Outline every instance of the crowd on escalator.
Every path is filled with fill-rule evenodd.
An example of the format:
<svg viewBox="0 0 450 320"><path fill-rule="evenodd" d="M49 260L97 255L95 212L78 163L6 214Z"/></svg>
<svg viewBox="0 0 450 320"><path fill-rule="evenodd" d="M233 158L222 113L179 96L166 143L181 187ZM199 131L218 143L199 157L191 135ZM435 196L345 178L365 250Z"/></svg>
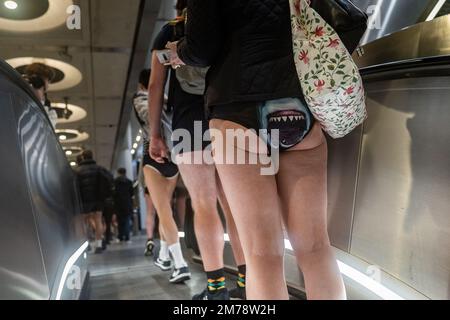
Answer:
<svg viewBox="0 0 450 320"><path fill-rule="evenodd" d="M151 68L141 71L137 93L133 99L134 110L143 134L142 182L147 206L147 239L145 255L156 255L155 265L163 271L170 271L169 283L184 283L192 277L181 243L173 208L174 193L183 202L189 196L194 213L194 228L205 275L205 289L192 296L193 300L264 299L289 299L284 270L285 236L289 239L305 281L305 288L308 299L346 299L346 291L327 233L327 142L324 131L334 137L344 136L365 119L362 82L349 53L354 50L364 30L352 30L350 37L337 37L336 32L319 18L318 12L324 17L334 19L324 1L289 0L245 1L238 0L220 1L177 0L177 17L163 26L151 47ZM94 253L101 253L112 239L116 225L118 240L130 241L130 221L133 211L133 185L123 168L119 169L116 178L94 161L92 151L83 151L76 170L86 225L92 232L91 246ZM224 265L224 228L217 206L218 202L223 213L238 273L237 284L229 284ZM337 113L323 108L324 104L335 103L343 109ZM274 166L273 173L263 173L268 163ZM343 83L337 92L330 95L330 88L339 87L335 81ZM159 237L159 251L155 253L156 233ZM40 86L44 93L50 76ZM240 154L244 157L242 162L234 158ZM185 188L188 194L176 192ZM308 9L315 4L315 12Z"/></svg>
<svg viewBox="0 0 450 320"><path fill-rule="evenodd" d="M272 0L263 2L178 0L176 5L177 17L163 26L152 45L151 69L142 70L138 91L133 100L136 115L144 132L143 157L145 184L159 220L160 249L155 264L164 271L173 270L168 281L175 283L188 281L191 275L182 251L170 201L179 179L183 181L191 200L194 213L194 227L205 274L205 290L193 296L192 300L227 300L231 298L268 299L289 299L283 265L285 233L289 239L305 280L308 299L346 299L346 293L327 232L327 144L323 130L335 137L345 135L365 119L362 83L349 53L354 50L365 29L366 16L362 13L356 32L340 41L333 29L313 25L322 22L307 6L315 4L297 0ZM323 78L337 76L342 85L341 96L328 97L328 103L345 103L346 114L340 118L340 123L326 123L334 116L322 115L310 106L320 108L320 97L327 85L334 87L336 83L327 84L310 64L318 61L328 64L329 73ZM227 231L239 273L237 285L229 285L224 268L224 229L217 210L218 201L225 216ZM324 38L321 49L314 53L299 49L306 37ZM278 154L276 169L272 174L262 174L264 165L273 158L274 152ZM330 7L316 2L316 10L330 17ZM236 163L234 151L243 151L245 161ZM291 24L290 13L292 9L300 17ZM154 249L154 240L149 238L146 252ZM312 69L311 75L300 74L306 68ZM231 143L232 163L223 160L228 159ZM248 161L254 155L258 160L254 163ZM313 87L305 90L304 86L312 83ZM251 142L252 137L256 138L256 147ZM315 18L308 21L308 14Z"/></svg>

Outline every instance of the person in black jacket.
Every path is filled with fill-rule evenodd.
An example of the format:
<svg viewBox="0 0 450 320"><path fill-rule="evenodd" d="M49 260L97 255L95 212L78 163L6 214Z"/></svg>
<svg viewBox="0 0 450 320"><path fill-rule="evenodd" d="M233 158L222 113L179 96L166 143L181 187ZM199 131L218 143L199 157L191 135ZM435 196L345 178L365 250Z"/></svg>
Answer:
<svg viewBox="0 0 450 320"><path fill-rule="evenodd" d="M195 160L200 159L211 158L210 142L202 140L209 127L204 111L204 88L195 92L188 89L202 87L198 84L202 82L204 87L204 79L183 77L160 62L157 55L160 51L165 49L167 42L177 39L184 33L185 18L184 14L187 4L187 0L178 0L176 6L178 13L177 19L165 25L156 38L152 52L152 71L149 88L150 99L149 104L150 141L149 154L151 158L160 163L164 163L170 155L169 150L160 132L161 111L163 107L164 90L168 72L170 72L168 105L173 109L173 117L172 126L173 132L185 132L189 133L187 147L184 149L185 140L173 141L175 146L172 154L176 154L176 159L182 178L191 198L195 215L194 222L195 233L207 278L206 289L192 298L196 300L210 299L219 300L226 300L230 298L226 283L223 259L224 240L223 236L224 230L217 208L217 201L221 194L221 188L214 164ZM238 237L231 222L227 223L229 236L234 242L233 249L236 258L242 256ZM227 211L226 198L219 199L223 206L227 218L232 215ZM240 265L243 273L245 261L237 261ZM191 88L186 88L185 83L194 84ZM201 74L200 70L190 70L194 73ZM194 142L197 135L201 138ZM183 146L182 150L178 149L179 145ZM195 81L185 81L189 79Z"/></svg>
<svg viewBox="0 0 450 320"><path fill-rule="evenodd" d="M85 150L82 155L82 161L76 169L77 178L82 207L82 213L86 215L86 222L90 220L94 221L95 237L95 253L99 253L103 252L102 245L103 228L102 213L105 207L105 200L112 195L112 175L104 168L98 165L93 159L93 153L89 150Z"/></svg>
<svg viewBox="0 0 450 320"><path fill-rule="evenodd" d="M117 171L118 175L114 181L114 200L118 221L119 233L118 237L120 241L130 241L130 219L133 213L133 198L134 194L133 185L132 181L126 177L126 168L119 168Z"/></svg>
<svg viewBox="0 0 450 320"><path fill-rule="evenodd" d="M239 135L246 134L258 142L262 138L264 148L259 148L258 144L239 146L226 138L223 145L213 141L216 166L235 219L247 263L247 298L252 299L288 299L283 267L284 245L282 223L283 218L289 238L304 276L308 299L346 299L346 294L342 279L327 232L327 144L319 123L314 121L304 100L295 67L293 55L289 0L188 0L186 36L177 43L169 43L167 47L172 50L171 59L176 68L186 64L194 66L210 66L207 76L206 100L211 127L226 137L225 130L233 130ZM267 154L267 147L282 151L279 155L279 168L273 175L261 175L265 163L259 158L257 164L235 164L224 162L228 143L234 146L233 152L240 148L245 149L247 157ZM279 139L261 134L255 137L256 132L274 134L278 129Z"/></svg>

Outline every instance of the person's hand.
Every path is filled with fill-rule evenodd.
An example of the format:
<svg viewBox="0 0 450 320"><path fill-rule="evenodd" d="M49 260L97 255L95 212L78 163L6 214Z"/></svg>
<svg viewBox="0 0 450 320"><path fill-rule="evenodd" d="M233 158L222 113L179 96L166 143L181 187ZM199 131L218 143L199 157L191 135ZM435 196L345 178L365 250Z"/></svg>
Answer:
<svg viewBox="0 0 450 320"><path fill-rule="evenodd" d="M150 157L159 163L165 163L164 159L168 159L169 157L169 151L167 146L164 140L161 136L157 136L155 137L151 137L149 146L149 150L148 150Z"/></svg>
<svg viewBox="0 0 450 320"><path fill-rule="evenodd" d="M176 42L169 42L166 44L166 48L170 50L170 64L172 67L172 68L176 69L186 64L179 58L177 51L177 47L178 41L174 41Z"/></svg>

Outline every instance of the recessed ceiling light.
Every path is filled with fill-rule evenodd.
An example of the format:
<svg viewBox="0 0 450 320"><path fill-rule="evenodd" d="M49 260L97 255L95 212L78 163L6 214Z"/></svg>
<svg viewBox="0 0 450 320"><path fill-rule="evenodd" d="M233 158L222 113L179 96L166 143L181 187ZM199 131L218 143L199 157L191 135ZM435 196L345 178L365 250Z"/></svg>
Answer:
<svg viewBox="0 0 450 320"><path fill-rule="evenodd" d="M71 167L72 166L76 166L76 162L70 162Z"/></svg>
<svg viewBox="0 0 450 320"><path fill-rule="evenodd" d="M60 135L59 138L61 141L67 140L67 136L65 135Z"/></svg>
<svg viewBox="0 0 450 320"><path fill-rule="evenodd" d="M138 143L134 143L133 146L134 150L135 149L138 147Z"/></svg>
<svg viewBox="0 0 450 320"><path fill-rule="evenodd" d="M69 156L73 154L74 153L70 150L68 150L64 153L68 156Z"/></svg>
<svg viewBox="0 0 450 320"><path fill-rule="evenodd" d="M134 155L136 152L136 150L134 149L131 150L131 155Z"/></svg>
<svg viewBox="0 0 450 320"><path fill-rule="evenodd" d="M13 10L17 9L18 5L15 1L8 0L10 1L4 1L4 6L8 9Z"/></svg>

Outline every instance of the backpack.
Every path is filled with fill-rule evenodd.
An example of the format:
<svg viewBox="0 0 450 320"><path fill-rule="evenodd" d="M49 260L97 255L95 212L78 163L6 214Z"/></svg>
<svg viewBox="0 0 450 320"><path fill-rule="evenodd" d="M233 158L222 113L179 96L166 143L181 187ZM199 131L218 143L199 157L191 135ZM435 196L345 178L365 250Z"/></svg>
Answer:
<svg viewBox="0 0 450 320"><path fill-rule="evenodd" d="M197 67L189 66L185 65L175 70L175 74L178 81L183 91L195 95L204 95L206 86L206 75L208 71L209 67ZM184 10L182 17L172 21L171 23L173 27L173 38L175 42L185 36L185 26L187 19L187 10Z"/></svg>

